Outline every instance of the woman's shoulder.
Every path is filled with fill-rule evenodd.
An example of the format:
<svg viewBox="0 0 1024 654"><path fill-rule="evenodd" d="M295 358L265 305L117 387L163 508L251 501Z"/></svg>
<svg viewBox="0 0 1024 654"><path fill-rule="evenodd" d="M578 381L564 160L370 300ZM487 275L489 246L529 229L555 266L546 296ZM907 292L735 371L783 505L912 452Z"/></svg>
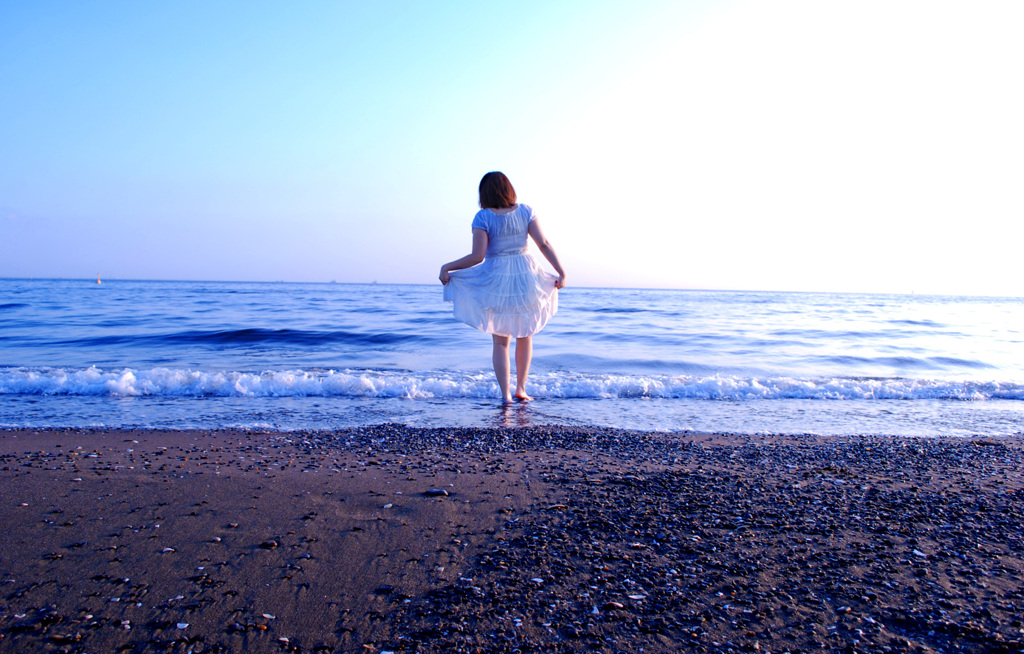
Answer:
<svg viewBox="0 0 1024 654"><path fill-rule="evenodd" d="M494 214L486 209L480 209L475 215L472 224L473 228L487 229L493 219Z"/></svg>

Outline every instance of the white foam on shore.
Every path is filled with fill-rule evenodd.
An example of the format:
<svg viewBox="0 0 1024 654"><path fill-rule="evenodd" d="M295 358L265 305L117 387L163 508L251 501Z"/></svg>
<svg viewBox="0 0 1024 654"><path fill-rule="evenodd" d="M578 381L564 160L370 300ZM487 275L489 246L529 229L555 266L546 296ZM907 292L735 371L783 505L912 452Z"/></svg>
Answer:
<svg viewBox="0 0 1024 654"><path fill-rule="evenodd" d="M498 391L492 373L484 371L470 373L449 371L403 372L372 370L309 370L271 371L259 373L222 371L210 372L160 368L145 370L122 369L104 370L94 367L79 369L21 367L0 369L0 394L19 395L217 397L320 397L439 399L448 398L493 398ZM636 398L730 400L957 400L961 401L1024 400L1024 384L1011 382L892 378L835 378L799 379L788 377L759 377L664 375L629 375L555 372L531 375L530 393L541 398L624 399Z"/></svg>

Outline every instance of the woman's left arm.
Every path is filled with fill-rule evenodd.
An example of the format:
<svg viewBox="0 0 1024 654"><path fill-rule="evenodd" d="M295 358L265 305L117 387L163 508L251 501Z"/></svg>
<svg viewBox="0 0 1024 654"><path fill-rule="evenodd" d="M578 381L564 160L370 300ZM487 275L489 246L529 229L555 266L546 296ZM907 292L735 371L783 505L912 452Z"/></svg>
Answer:
<svg viewBox="0 0 1024 654"><path fill-rule="evenodd" d="M488 235L485 229L478 228L473 228L473 241L471 253L457 260L444 264L441 268L439 278L442 284L447 284L450 279L449 272L468 268L477 265L485 260L486 252L488 244Z"/></svg>

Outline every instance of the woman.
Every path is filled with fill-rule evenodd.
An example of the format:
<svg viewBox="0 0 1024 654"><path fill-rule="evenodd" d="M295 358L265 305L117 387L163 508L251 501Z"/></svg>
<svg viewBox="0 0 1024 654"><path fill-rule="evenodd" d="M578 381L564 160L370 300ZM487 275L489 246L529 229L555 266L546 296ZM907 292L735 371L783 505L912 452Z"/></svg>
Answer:
<svg viewBox="0 0 1024 654"><path fill-rule="evenodd" d="M493 335L492 360L496 377L504 402L532 400L525 389L532 356L532 335L540 331L557 309L557 289L564 288L566 276L554 250L543 234L532 208L518 203L514 189L506 176L499 172L489 172L482 178L479 188L479 210L472 223L473 241L471 254L442 265L439 278L444 286L444 299L454 303L454 316L469 325ZM554 276L543 270L527 250L527 237L532 238L540 251L558 274ZM509 349L511 338L516 338L516 360L517 382L514 395L510 393L510 370Z"/></svg>

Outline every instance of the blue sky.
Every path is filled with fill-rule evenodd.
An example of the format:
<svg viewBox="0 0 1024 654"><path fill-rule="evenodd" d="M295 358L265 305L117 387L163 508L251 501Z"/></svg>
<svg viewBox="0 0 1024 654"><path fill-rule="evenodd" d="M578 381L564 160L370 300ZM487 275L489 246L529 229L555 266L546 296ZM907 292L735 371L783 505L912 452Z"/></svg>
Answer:
<svg viewBox="0 0 1024 654"><path fill-rule="evenodd" d="M341 2L265 3L4 2L0 9L0 276L323 281L434 282L440 264L468 252L477 180L490 169L508 173L524 201L533 205L568 268L570 285L958 293L1024 295L1024 276L1017 271L1024 213L1024 86L1024 7L1018 2L885 1L825 2L808 0L638 2L401 3Z"/></svg>

